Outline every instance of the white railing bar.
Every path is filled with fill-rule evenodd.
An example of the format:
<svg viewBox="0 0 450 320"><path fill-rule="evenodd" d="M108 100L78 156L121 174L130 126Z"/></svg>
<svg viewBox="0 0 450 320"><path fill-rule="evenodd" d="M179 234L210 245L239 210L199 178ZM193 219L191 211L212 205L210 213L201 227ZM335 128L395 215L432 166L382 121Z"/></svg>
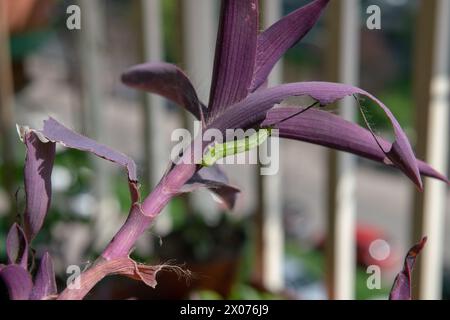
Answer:
<svg viewBox="0 0 450 320"><path fill-rule="evenodd" d="M263 214L263 230L262 234L264 246L263 245L264 252L262 253L263 261L263 283L266 288L273 291L278 291L284 288L284 234L282 204L282 186L281 182L282 172L281 167L280 170L276 175L262 176L261 179L263 194L259 195L263 200L263 204L262 208ZM263 22L265 29L271 25L282 17L282 0L265 0L263 3ZM279 61L269 76L269 86L273 86L281 83L283 72L282 61ZM280 142L280 158L282 155L281 148L282 144Z"/></svg>
<svg viewBox="0 0 450 320"><path fill-rule="evenodd" d="M167 139L164 130L165 116L164 101L160 96L153 94L144 94L144 130L145 134L144 141L146 148L145 158L148 176L147 181L154 186L160 179L167 165L167 155L168 153L165 141ZM145 61L163 61L164 48L162 36L162 23L161 19L162 13L160 0L140 0L141 10L141 18L142 44L143 50L142 55Z"/></svg>
<svg viewBox="0 0 450 320"><path fill-rule="evenodd" d="M216 35L218 23L217 7L220 1L202 0L183 0L182 6L183 55L183 62L186 70L197 91L199 98L206 104L208 103L210 86L211 85ZM209 212L212 217L217 211L217 203L208 195L209 191L205 190L202 190L189 196L191 200L189 203L193 208L202 212ZM197 134L194 130L193 125L194 117L187 113L186 118L188 128L193 134Z"/></svg>
<svg viewBox="0 0 450 320"><path fill-rule="evenodd" d="M79 0L81 11L81 29L79 33L80 63L82 102L83 115L82 120L84 122L81 127L85 130L84 134L103 143L108 143L108 134L105 132L103 111L105 106L104 105L105 84L103 80L104 68L103 60L105 45L105 27L104 4L102 0ZM95 232L94 247L101 248L108 239L112 228L114 228L114 206L112 202L109 177L110 175L109 168L104 166L104 160L92 157L96 178L94 181L94 195L97 200L97 205L94 226Z"/></svg>
<svg viewBox="0 0 450 320"><path fill-rule="evenodd" d="M421 5L429 7L429 12L425 23L432 25L427 28L428 33L422 41L432 40L428 54L415 62L425 63L425 67L432 71L425 81L430 81L423 87L415 87L418 95L424 95L429 100L424 103L416 106L418 114L418 155L422 157L437 170L444 174L447 170L449 143L448 131L449 127L449 120L450 74L449 70L450 48L450 2L445 0L422 1ZM428 241L419 261L416 276L415 297L422 299L438 299L442 298L444 226L447 186L441 182L425 178L423 193L414 192L416 204L413 234L414 241L419 239L423 235L428 235ZM419 39L418 47L423 44ZM418 78L426 75L417 74Z"/></svg>
<svg viewBox="0 0 450 320"><path fill-rule="evenodd" d="M355 288L355 263L356 211L355 186L356 182L355 171L356 164L354 156L347 154L330 151L329 168L329 183L328 202L326 271L328 295L330 299L353 299ZM359 39L360 35L359 18L360 0L343 0L330 3L329 13L333 15L331 24L328 32L331 38L332 44L328 51L332 54L329 62L333 80L343 83L355 85L358 83L359 63ZM356 110L353 99L345 99L338 104L340 114L347 120L354 121Z"/></svg>

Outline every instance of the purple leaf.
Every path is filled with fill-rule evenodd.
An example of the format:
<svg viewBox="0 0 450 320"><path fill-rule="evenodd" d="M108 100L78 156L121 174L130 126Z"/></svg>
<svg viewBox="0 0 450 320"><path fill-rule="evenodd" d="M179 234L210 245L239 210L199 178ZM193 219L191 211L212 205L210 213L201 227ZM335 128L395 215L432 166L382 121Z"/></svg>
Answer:
<svg viewBox="0 0 450 320"><path fill-rule="evenodd" d="M406 256L404 261L404 265L402 270L396 277L392 288L389 297L390 300L412 300L411 285L411 281L412 273L415 263L417 256L422 250L426 242L427 237L423 237L421 241L412 247L408 252Z"/></svg>
<svg viewBox="0 0 450 320"><path fill-rule="evenodd" d="M147 63L134 66L127 70L122 76L122 82L128 86L134 88L139 89L158 94L184 107L194 115L198 119L203 119L203 114L206 110L199 100L195 90L191 82L182 70L175 65L161 62Z"/></svg>
<svg viewBox="0 0 450 320"><path fill-rule="evenodd" d="M28 266L28 242L22 229L18 224L14 223L11 227L8 233L6 241L6 248L8 259L9 264L15 264L19 265L26 270Z"/></svg>
<svg viewBox="0 0 450 320"><path fill-rule="evenodd" d="M26 205L24 217L24 231L30 243L42 226L46 215L50 206L51 198L51 176L55 154L55 144L51 142L42 142L35 131L29 130L23 134L23 139L27 150L24 171L24 179L26 198Z"/></svg>
<svg viewBox="0 0 450 320"><path fill-rule="evenodd" d="M237 195L240 191L239 189L229 184L228 178L221 168L217 164L210 167L204 167L194 174L192 178L183 186L180 192L192 192L202 187L205 187L219 196L227 208L231 210L234 206L236 199Z"/></svg>
<svg viewBox="0 0 450 320"><path fill-rule="evenodd" d="M9 298L12 300L28 300L32 289L32 280L30 275L25 269L18 265L9 265L4 267L0 271L0 278L3 282L8 290Z"/></svg>
<svg viewBox="0 0 450 320"><path fill-rule="evenodd" d="M52 259L47 251L42 258L40 265L35 278L35 281L30 297L31 300L38 300L47 299L57 294L57 290L55 276Z"/></svg>
<svg viewBox="0 0 450 320"><path fill-rule="evenodd" d="M421 160L417 160L420 173L425 176L437 179L442 181L450 185L450 180L445 176L433 168L427 163Z"/></svg>
<svg viewBox="0 0 450 320"><path fill-rule="evenodd" d="M279 130L279 137L303 141L347 152L379 162L390 165L393 165L383 152L370 131L329 112L314 109L310 109L306 111L273 126ZM298 113L301 109L294 107L281 107L270 110L267 114L266 120L261 125L265 126L276 123ZM418 166L421 174L441 180L448 183L448 179L436 171L427 164L422 161L418 160ZM379 142L384 149L390 149L391 143L378 136Z"/></svg>
<svg viewBox="0 0 450 320"><path fill-rule="evenodd" d="M213 119L230 105L239 101L247 96L251 84L254 68L258 27L258 0L223 0L222 2L220 23L216 45L215 58L209 105L209 119Z"/></svg>
<svg viewBox="0 0 450 320"><path fill-rule="evenodd" d="M405 133L404 133L399 124L389 109L380 101L372 95L361 89L349 85L325 82L302 82L286 84L264 90L260 90L250 95L245 99L229 108L227 113L223 115L211 123L208 127L217 128L223 132L227 129L244 128L248 128L259 122L264 120L266 111L270 109L276 104L291 96L309 96L317 101L322 105L328 105L346 96L359 94L367 97L374 101L384 112L390 121L394 130L395 140L390 149L384 149L382 150L388 158L406 174L416 185L422 191L422 184L416 159ZM375 140L379 142L379 138L374 136Z"/></svg>
<svg viewBox="0 0 450 320"><path fill-rule="evenodd" d="M303 7L298 9L284 17L258 36L256 62L251 91L257 89L267 78L270 72L279 59L283 56L285 52L303 38L316 23L329 0L316 0Z"/></svg>
<svg viewBox="0 0 450 320"><path fill-rule="evenodd" d="M41 133L49 140L60 143L66 147L88 152L92 153L99 157L110 161L120 165L126 168L128 176L130 190L133 203L139 201L139 197L136 168L135 162L129 157L124 154L97 142L87 137L81 135L67 128L51 117L48 120L44 121L44 127Z"/></svg>

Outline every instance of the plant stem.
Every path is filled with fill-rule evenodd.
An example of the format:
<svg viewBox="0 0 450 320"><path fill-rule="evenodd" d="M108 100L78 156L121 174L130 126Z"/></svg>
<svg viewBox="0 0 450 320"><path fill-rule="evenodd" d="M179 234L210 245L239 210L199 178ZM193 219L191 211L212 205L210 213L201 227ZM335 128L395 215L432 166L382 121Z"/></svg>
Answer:
<svg viewBox="0 0 450 320"><path fill-rule="evenodd" d="M157 216L173 197L180 193L180 189L196 171L196 164L180 164L176 166L166 175L162 179L148 197L143 201L142 205L138 204L133 205L130 211L129 217L121 228L111 241L102 254L103 259L109 260L121 257L128 256L137 240L144 231L147 230Z"/></svg>
<svg viewBox="0 0 450 320"><path fill-rule="evenodd" d="M102 267L101 261L109 261L126 257L130 254L135 243L142 234L149 228L156 217L173 197L180 193L181 188L192 176L196 171L198 167L194 164L187 164L181 163L172 168L161 180L153 191L147 197L142 204L134 204L130 210L129 216L123 225L110 242L96 262L88 271L93 272L92 269L98 268ZM82 300L89 290L80 290L81 294L77 295L71 295L66 291L71 290L67 288L61 293L59 298L70 297L76 297ZM78 277L83 277L83 273Z"/></svg>

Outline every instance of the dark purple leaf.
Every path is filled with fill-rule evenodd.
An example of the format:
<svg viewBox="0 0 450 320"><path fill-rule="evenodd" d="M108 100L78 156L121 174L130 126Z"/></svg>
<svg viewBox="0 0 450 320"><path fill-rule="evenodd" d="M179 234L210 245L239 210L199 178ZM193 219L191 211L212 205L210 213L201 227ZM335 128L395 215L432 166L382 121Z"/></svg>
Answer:
<svg viewBox="0 0 450 320"><path fill-rule="evenodd" d="M220 23L216 45L215 58L212 83L211 87L209 109L209 119L214 118L230 105L239 101L247 96L251 84L254 68L258 27L258 0L223 0L222 2Z"/></svg>
<svg viewBox="0 0 450 320"><path fill-rule="evenodd" d="M35 281L30 297L31 300L37 300L48 299L57 294L57 290L55 276L52 259L47 251L42 258L39 268L35 277Z"/></svg>
<svg viewBox="0 0 450 320"><path fill-rule="evenodd" d="M417 160L418 162L418 167L421 174L422 175L440 180L450 185L450 180L445 176L433 168L427 163L421 160Z"/></svg>
<svg viewBox="0 0 450 320"><path fill-rule="evenodd" d="M18 265L9 265L4 267L0 271L0 279L5 285L8 291L9 297L12 300L28 300L32 289L32 280L30 275L25 269Z"/></svg>
<svg viewBox="0 0 450 320"><path fill-rule="evenodd" d="M134 88L139 89L158 94L184 107L194 115L198 119L203 119L202 115L205 110L205 108L198 99L195 89L184 72L175 65L161 62L147 63L134 66L127 70L122 76L122 82L128 86Z"/></svg>
<svg viewBox="0 0 450 320"><path fill-rule="evenodd" d="M329 112L315 109L310 109L291 118L289 117L298 113L300 109L295 107L280 107L268 111L266 119L261 126L276 123L286 118L290 118L272 127L279 129L279 137L303 141L347 152L379 162L390 165L393 165L383 152L370 131ZM448 183L448 179L436 171L427 164L422 161L418 160L418 165L420 173L443 181ZM391 143L381 137L377 137L382 147L387 150L390 149Z"/></svg>
<svg viewBox="0 0 450 320"><path fill-rule="evenodd" d="M180 192L192 192L200 188L205 187L219 196L227 208L231 210L234 206L237 195L240 191L239 189L229 184L228 178L221 168L217 164L210 167L204 167L194 174L190 180L184 185Z"/></svg>
<svg viewBox="0 0 450 320"><path fill-rule="evenodd" d="M51 198L51 176L55 154L55 144L52 142L42 142L35 131L29 130L23 134L23 138L26 148L26 156L24 172L24 181L26 197L26 205L24 217L24 230L29 242L32 240L42 227L44 220L50 206Z"/></svg>
<svg viewBox="0 0 450 320"><path fill-rule="evenodd" d="M422 189L422 184L416 159L405 133L404 133L399 124L389 109L380 101L375 97L363 90L349 85L325 82L302 82L286 84L256 92L250 95L245 99L229 108L226 113L209 125L209 127L216 128L223 132L228 128L232 129L239 128L248 128L265 119L265 112L270 109L276 104L291 96L309 96L323 105L328 105L346 96L359 94L367 97L374 101L384 112L390 121L394 130L395 140L390 149L382 149L386 156L410 178L421 191ZM377 137L374 138L379 141Z"/></svg>
<svg viewBox="0 0 450 320"><path fill-rule="evenodd" d="M255 67L251 91L257 89L267 78L270 72L279 59L283 56L285 52L303 38L316 23L329 0L316 0L303 7L296 10L283 18L274 24L258 36L257 45L257 51Z"/></svg>
<svg viewBox="0 0 450 320"><path fill-rule="evenodd" d="M396 277L392 288L389 297L390 300L412 300L411 283L412 273L415 263L417 256L422 250L426 242L427 237L423 237L421 241L412 247L408 252L406 256L404 261L404 265L402 270Z"/></svg>
<svg viewBox="0 0 450 320"><path fill-rule="evenodd" d="M11 227L8 233L6 241L6 248L8 259L9 264L16 264L22 267L27 271L28 263L28 242L22 229L18 224L14 223Z"/></svg>
<svg viewBox="0 0 450 320"><path fill-rule="evenodd" d="M44 127L41 133L49 140L60 143L66 147L88 152L92 153L99 157L110 161L120 165L126 168L128 176L130 190L133 203L138 201L139 197L136 168L135 162L128 156L109 147L99 143L87 137L81 135L67 128L51 117L48 120L44 121Z"/></svg>

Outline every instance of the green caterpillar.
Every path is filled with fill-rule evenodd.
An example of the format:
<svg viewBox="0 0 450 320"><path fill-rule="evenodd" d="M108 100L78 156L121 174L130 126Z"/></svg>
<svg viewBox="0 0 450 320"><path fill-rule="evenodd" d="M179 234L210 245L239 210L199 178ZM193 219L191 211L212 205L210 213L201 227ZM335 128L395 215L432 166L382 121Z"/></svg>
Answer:
<svg viewBox="0 0 450 320"><path fill-rule="evenodd" d="M203 155L202 162L202 166L211 166L220 159L228 156L237 154L245 152L258 146L265 142L272 133L272 128L263 128L265 129L260 129L254 134L249 137L246 137L243 139L235 141L235 140L222 143L216 143L208 148L207 152Z"/></svg>

